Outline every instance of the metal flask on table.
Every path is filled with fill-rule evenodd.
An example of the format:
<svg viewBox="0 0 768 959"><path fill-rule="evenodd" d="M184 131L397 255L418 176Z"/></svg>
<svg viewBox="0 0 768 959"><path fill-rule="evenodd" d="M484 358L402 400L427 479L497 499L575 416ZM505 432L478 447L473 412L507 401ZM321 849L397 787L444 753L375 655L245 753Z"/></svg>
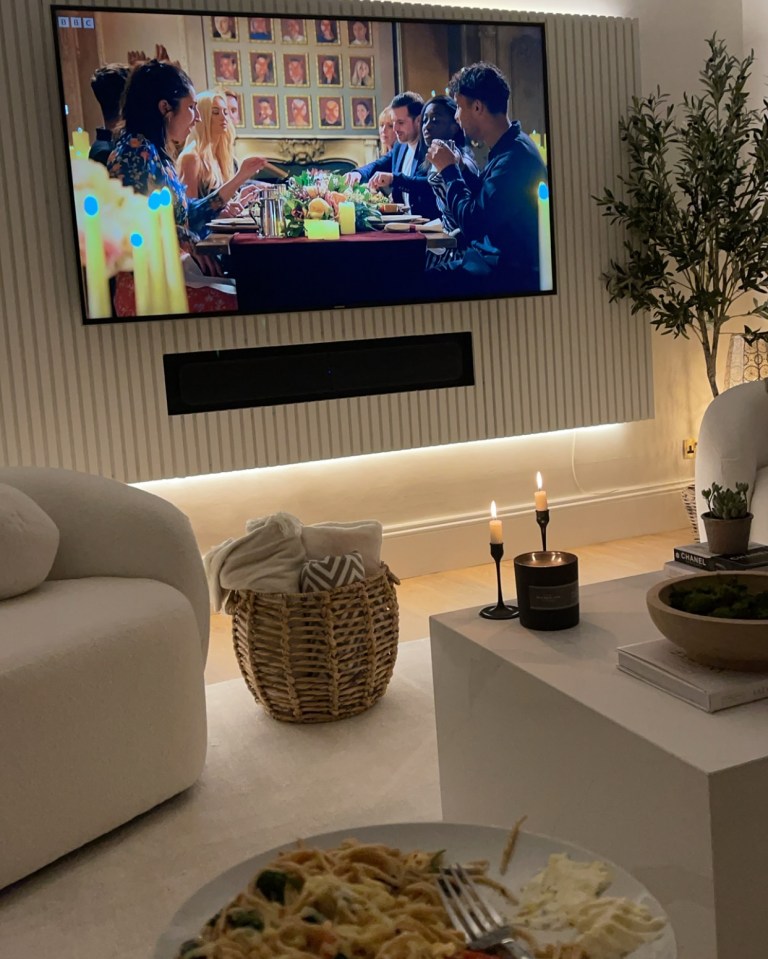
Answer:
<svg viewBox="0 0 768 959"><path fill-rule="evenodd" d="M251 216L259 226L261 235L266 238L284 237L286 233L285 214L284 210L285 204L285 194L281 187L268 187L256 201L250 207Z"/></svg>

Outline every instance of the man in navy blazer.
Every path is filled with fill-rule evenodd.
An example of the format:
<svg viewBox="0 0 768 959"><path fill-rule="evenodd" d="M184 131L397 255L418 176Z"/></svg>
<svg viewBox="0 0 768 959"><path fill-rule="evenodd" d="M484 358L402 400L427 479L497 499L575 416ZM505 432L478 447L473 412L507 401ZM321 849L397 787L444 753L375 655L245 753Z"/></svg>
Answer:
<svg viewBox="0 0 768 959"><path fill-rule="evenodd" d="M390 105L394 118L394 127L397 141L388 153L346 175L347 183L367 182L374 191L391 186L393 202L408 204L413 212L432 220L439 215L434 193L427 179L429 167L424 167L423 161L426 155L426 146L421 137L421 114L424 99L417 93L408 91L394 96Z"/></svg>

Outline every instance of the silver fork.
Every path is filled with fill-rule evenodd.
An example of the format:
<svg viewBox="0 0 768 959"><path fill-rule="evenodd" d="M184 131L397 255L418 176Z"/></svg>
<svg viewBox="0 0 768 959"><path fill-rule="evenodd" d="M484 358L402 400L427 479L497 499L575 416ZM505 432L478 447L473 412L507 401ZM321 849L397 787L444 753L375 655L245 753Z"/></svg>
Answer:
<svg viewBox="0 0 768 959"><path fill-rule="evenodd" d="M467 937L469 950L499 950L502 955L510 956L514 959L534 959L533 954L513 933L496 909L482 897L477 887L461 865L455 864L441 869L438 879L438 886L444 905L454 927Z"/></svg>

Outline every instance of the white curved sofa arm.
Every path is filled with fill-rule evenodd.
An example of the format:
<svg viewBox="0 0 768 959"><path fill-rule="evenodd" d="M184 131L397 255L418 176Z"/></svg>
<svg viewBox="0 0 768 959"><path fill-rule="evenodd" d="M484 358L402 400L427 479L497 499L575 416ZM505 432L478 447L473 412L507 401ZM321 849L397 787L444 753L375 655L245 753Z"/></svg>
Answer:
<svg viewBox="0 0 768 959"><path fill-rule="evenodd" d="M198 622L204 662L207 654L210 625L210 613L207 586L202 559L189 521L185 514L166 500L113 479L63 469L28 467L0 468L0 482L18 488L36 502L59 527L60 545L48 580L76 579L94 576L107 576L154 579L174 587L189 599Z"/></svg>
<svg viewBox="0 0 768 959"><path fill-rule="evenodd" d="M706 409L700 427L695 466L695 483L700 534L704 534L701 514L709 508L700 491L715 482L733 489L738 481L749 483L748 501L751 502L757 471L768 464L768 381L755 381L732 387L715 398Z"/></svg>

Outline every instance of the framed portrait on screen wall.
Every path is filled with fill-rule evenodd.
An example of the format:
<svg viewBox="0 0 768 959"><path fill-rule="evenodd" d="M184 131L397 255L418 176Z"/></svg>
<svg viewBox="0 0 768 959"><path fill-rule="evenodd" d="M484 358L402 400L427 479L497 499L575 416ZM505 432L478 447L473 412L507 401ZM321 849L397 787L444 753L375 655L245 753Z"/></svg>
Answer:
<svg viewBox="0 0 768 959"><path fill-rule="evenodd" d="M373 88L375 85L373 60L373 56L349 56L350 85L354 87L368 87Z"/></svg>
<svg viewBox="0 0 768 959"><path fill-rule="evenodd" d="M249 39L252 41L263 41L270 42L274 40L272 21L270 18L262 17L249 17Z"/></svg>
<svg viewBox="0 0 768 959"><path fill-rule="evenodd" d="M320 19L315 22L315 38L317 43L324 44L339 44L340 40L339 33L339 26L338 21L329 19Z"/></svg>
<svg viewBox="0 0 768 959"><path fill-rule="evenodd" d="M259 86L268 85L275 85L276 81L274 63L274 53L267 51L258 50L250 53L250 72L252 84Z"/></svg>
<svg viewBox="0 0 768 959"><path fill-rule="evenodd" d="M296 43L307 44L307 38L305 20L297 18L286 18L280 20L280 34L284 43Z"/></svg>
<svg viewBox="0 0 768 959"><path fill-rule="evenodd" d="M344 126L343 103L341 97L335 96L321 96L318 98L319 114L319 125L323 128L339 128Z"/></svg>
<svg viewBox="0 0 768 959"><path fill-rule="evenodd" d="M237 22L236 18L228 16L211 16L211 35L213 39L238 41Z"/></svg>
<svg viewBox="0 0 768 959"><path fill-rule="evenodd" d="M316 59L318 84L322 86L342 86L341 65L341 58L336 55L330 54L325 53L318 54Z"/></svg>
<svg viewBox="0 0 768 959"><path fill-rule="evenodd" d="M222 50L215 50L213 53L213 60L214 74L216 82L220 84L230 85L232 84L241 85L242 79L240 68L240 60L238 51Z"/></svg>
<svg viewBox="0 0 768 959"><path fill-rule="evenodd" d="M252 96L252 106L253 126L257 128L275 128L279 126L279 120L277 98L275 95L256 94Z"/></svg>
<svg viewBox="0 0 768 959"><path fill-rule="evenodd" d="M370 129L375 128L376 124L374 97L353 97L351 99L352 121L352 127L360 129Z"/></svg>
<svg viewBox="0 0 768 959"><path fill-rule="evenodd" d="M371 25L369 21L365 20L352 20L347 23L347 38L350 45L355 47L372 45L371 34Z"/></svg>
<svg viewBox="0 0 768 959"><path fill-rule="evenodd" d="M309 86L308 58L306 54L291 53L289 54L283 54L283 81L286 86Z"/></svg>
<svg viewBox="0 0 768 959"><path fill-rule="evenodd" d="M308 96L290 96L286 98L286 125L290 128L307 128L312 126L312 119L310 99Z"/></svg>

